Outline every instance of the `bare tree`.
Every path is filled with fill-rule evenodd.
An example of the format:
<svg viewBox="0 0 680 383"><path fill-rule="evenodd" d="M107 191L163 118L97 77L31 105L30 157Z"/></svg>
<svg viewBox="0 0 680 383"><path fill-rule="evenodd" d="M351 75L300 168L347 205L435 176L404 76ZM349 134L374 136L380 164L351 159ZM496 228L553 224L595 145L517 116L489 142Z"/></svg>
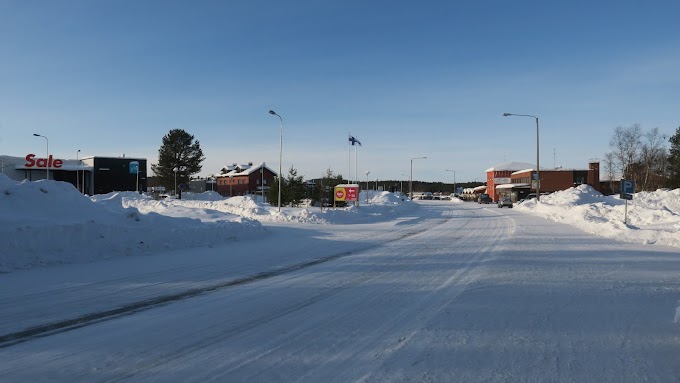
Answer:
<svg viewBox="0 0 680 383"><path fill-rule="evenodd" d="M643 174L640 175L640 190L654 190L664 185L667 174L667 165L668 155L665 145L667 137L659 132L659 128L655 128L648 132L644 136L645 140L640 151L640 167Z"/></svg>
<svg viewBox="0 0 680 383"><path fill-rule="evenodd" d="M614 179L616 178L617 174L616 170L617 168L615 160L615 156L613 152L608 152L604 154L603 168L608 178L611 192L614 192Z"/></svg>
<svg viewBox="0 0 680 383"><path fill-rule="evenodd" d="M633 179L635 171L632 166L638 161L641 145L642 132L639 124L635 124L625 128L620 126L616 127L614 134L610 141L610 146L613 150L614 161L621 175L627 179Z"/></svg>

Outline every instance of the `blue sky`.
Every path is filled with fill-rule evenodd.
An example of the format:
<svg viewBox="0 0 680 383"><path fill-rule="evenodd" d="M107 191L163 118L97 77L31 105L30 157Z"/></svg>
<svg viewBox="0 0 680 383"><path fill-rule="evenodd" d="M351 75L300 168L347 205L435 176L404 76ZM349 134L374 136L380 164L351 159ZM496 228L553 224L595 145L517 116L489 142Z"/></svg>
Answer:
<svg viewBox="0 0 680 383"><path fill-rule="evenodd" d="M145 157L155 163L162 138L170 129L183 128L199 140L206 156L201 176L216 172L225 164L263 161L277 170L279 153L279 122L266 112L272 108L284 118L284 170L292 165L307 178L317 178L327 169L348 176L348 131L360 139L358 177L370 170L370 179L399 179L409 173L410 157L429 157L414 162L414 179L451 182L454 168L458 183L482 178L487 168L504 161L535 162L535 125L532 119L500 117L505 112L540 116L541 167L586 168L588 160L604 157L614 127L639 123L646 131L656 127L671 136L680 123L680 1L429 1L425 2L363 1L66 1L0 0L0 154L19 156L44 153L44 141L31 133L47 135L53 156L73 160L79 148L82 155ZM354 152L351 173L354 179Z"/></svg>

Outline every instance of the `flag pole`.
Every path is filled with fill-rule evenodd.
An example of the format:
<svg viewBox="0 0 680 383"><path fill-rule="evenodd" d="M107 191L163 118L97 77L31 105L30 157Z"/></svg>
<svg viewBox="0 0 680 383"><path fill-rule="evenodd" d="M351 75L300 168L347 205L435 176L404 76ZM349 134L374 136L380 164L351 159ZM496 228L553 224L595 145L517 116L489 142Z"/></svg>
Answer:
<svg viewBox="0 0 680 383"><path fill-rule="evenodd" d="M348 182L351 182L351 134L352 133L348 132L348 178Z"/></svg>

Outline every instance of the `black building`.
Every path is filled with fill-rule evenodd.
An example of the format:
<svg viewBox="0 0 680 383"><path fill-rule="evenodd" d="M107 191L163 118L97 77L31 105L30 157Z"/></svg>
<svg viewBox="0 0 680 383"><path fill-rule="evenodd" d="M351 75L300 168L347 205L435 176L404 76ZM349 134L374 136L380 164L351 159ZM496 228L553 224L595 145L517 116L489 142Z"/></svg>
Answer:
<svg viewBox="0 0 680 383"><path fill-rule="evenodd" d="M83 163L92 168L90 178L90 187L94 194L105 194L114 191L146 191L147 181L147 160L143 158L115 157L102 157L94 156L82 158ZM138 169L138 174L135 170Z"/></svg>

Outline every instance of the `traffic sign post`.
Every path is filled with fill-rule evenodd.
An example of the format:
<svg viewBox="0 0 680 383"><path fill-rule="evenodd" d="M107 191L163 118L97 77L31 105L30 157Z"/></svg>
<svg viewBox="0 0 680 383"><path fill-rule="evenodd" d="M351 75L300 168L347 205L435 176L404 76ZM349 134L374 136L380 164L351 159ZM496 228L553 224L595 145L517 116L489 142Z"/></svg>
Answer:
<svg viewBox="0 0 680 383"><path fill-rule="evenodd" d="M624 224L628 225L627 224L627 214L628 200L633 200L634 188L634 180L627 180L623 179L619 182L621 182L621 189L620 198L625 200L624 220Z"/></svg>
<svg viewBox="0 0 680 383"><path fill-rule="evenodd" d="M137 161L131 161L129 164L129 173L132 174L136 174L136 192L139 192L139 162Z"/></svg>

